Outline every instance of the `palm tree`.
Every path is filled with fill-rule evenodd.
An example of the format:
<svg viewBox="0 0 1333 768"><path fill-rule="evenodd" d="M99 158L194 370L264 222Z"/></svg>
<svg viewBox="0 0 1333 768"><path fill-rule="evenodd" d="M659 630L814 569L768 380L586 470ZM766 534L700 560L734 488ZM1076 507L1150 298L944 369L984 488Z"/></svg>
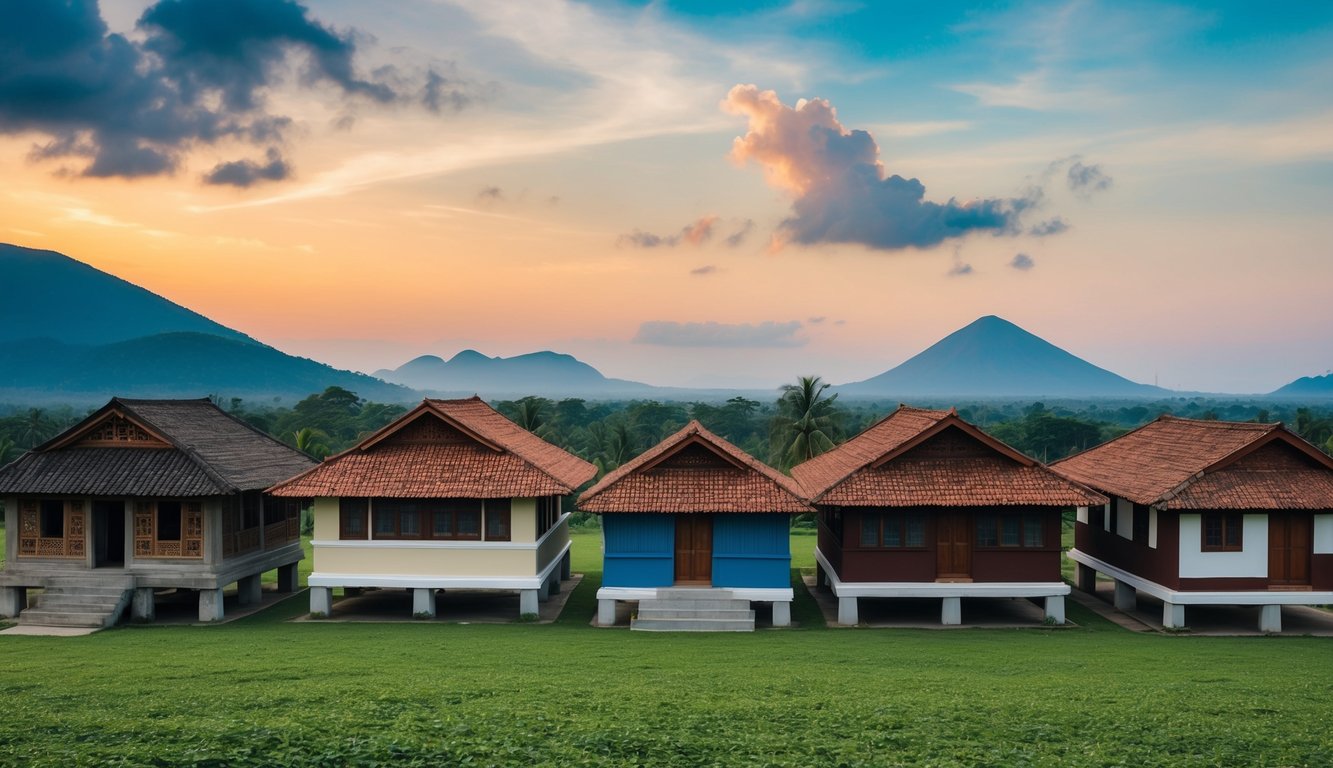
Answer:
<svg viewBox="0 0 1333 768"><path fill-rule="evenodd" d="M45 412L39 408L30 408L22 425L18 437L26 446L31 447L41 444L52 436L55 428Z"/></svg>
<svg viewBox="0 0 1333 768"><path fill-rule="evenodd" d="M18 456L18 451L13 440L8 438L0 438L0 466L4 466Z"/></svg>
<svg viewBox="0 0 1333 768"><path fill-rule="evenodd" d="M332 452L326 443L327 437L322 431L308 427L304 427L293 434L296 449L321 460L327 457Z"/></svg>
<svg viewBox="0 0 1333 768"><path fill-rule="evenodd" d="M770 433L770 441L776 465L785 470L834 447L836 438L840 435L842 414L835 405L837 394L825 397L824 392L831 386L816 376L799 377L797 384L783 385L778 403L778 412L773 420Z"/></svg>

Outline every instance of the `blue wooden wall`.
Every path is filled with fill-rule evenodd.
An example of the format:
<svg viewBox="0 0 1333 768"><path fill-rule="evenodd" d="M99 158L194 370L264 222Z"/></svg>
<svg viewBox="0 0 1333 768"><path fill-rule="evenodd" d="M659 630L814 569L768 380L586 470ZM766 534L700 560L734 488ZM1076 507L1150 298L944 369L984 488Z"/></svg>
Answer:
<svg viewBox="0 0 1333 768"><path fill-rule="evenodd" d="M785 588L790 586L790 516L785 514L715 514L713 526L712 584L721 587ZM672 514L603 514L604 560L603 585L610 587L654 587L669 586L674 583L674 518Z"/></svg>
<svg viewBox="0 0 1333 768"><path fill-rule="evenodd" d="M635 514L604 514L602 520L604 543L604 560L603 587L654 587L669 586L674 583L674 515L633 513Z"/></svg>
<svg viewBox="0 0 1333 768"><path fill-rule="evenodd" d="M790 567L790 515L782 514L720 514L714 515L713 540L713 585L719 587L784 588L791 586Z"/></svg>

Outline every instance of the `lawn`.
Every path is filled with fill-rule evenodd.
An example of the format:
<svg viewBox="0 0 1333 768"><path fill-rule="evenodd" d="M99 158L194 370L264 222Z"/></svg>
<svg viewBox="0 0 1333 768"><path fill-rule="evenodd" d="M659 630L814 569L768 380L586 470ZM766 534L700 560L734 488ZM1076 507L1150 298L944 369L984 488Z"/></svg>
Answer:
<svg viewBox="0 0 1333 768"><path fill-rule="evenodd" d="M601 558L599 536L576 533L574 568L587 574L558 623L504 625L287 623L306 608L303 595L250 618L219 627L126 627L79 638L0 637L0 690L10 706L0 709L0 764L73 766L98 764L285 765L800 765L1326 765L1333 746L1333 646L1326 640L1299 637L1227 639L1141 635L1118 629L1073 605L1069 614L1081 627L1061 630L861 630L825 628L810 620L803 628L738 635L663 635L590 628ZM811 536L795 537L796 566L810 566Z"/></svg>

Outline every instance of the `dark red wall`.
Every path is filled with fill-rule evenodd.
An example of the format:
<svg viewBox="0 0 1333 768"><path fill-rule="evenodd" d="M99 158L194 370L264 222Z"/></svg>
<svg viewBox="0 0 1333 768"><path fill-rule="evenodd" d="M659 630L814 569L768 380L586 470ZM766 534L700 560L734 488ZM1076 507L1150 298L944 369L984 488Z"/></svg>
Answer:
<svg viewBox="0 0 1333 768"><path fill-rule="evenodd" d="M1103 526L1103 510L1099 506L1089 509L1089 524L1075 523L1075 547L1081 551L1131 573L1173 589L1179 589L1179 520L1176 512L1158 511L1158 547L1154 548L1122 537L1113 531L1106 531Z"/></svg>

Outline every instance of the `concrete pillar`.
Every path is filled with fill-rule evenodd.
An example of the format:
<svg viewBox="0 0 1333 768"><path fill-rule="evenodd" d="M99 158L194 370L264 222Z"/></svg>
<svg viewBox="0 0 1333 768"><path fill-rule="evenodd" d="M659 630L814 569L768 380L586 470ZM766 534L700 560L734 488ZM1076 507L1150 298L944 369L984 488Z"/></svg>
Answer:
<svg viewBox="0 0 1333 768"><path fill-rule="evenodd" d="M541 590L534 589L532 590L519 590L520 603L519 610L520 616L530 614L535 615L539 613L539 609L538 605L539 599L538 594Z"/></svg>
<svg viewBox="0 0 1333 768"><path fill-rule="evenodd" d="M941 623L944 625L961 625L961 597L944 597L942 601Z"/></svg>
<svg viewBox="0 0 1333 768"><path fill-rule="evenodd" d="M20 612L27 607L27 600L26 587L1 587L0 592L0 617L12 618L19 616Z"/></svg>
<svg viewBox="0 0 1333 768"><path fill-rule="evenodd" d="M788 601L775 601L772 605L772 622L774 627L787 627L791 625L791 603Z"/></svg>
<svg viewBox="0 0 1333 768"><path fill-rule="evenodd" d="M200 589L199 596L198 618L200 622L210 622L221 621L224 617L223 589Z"/></svg>
<svg viewBox="0 0 1333 768"><path fill-rule="evenodd" d="M552 584L554 580L553 574L543 581L537 592L538 599L539 603L545 603L549 601L552 593Z"/></svg>
<svg viewBox="0 0 1333 768"><path fill-rule="evenodd" d="M854 597L838 597L838 623L844 625L853 626L859 623L858 608L858 598Z"/></svg>
<svg viewBox="0 0 1333 768"><path fill-rule="evenodd" d="M298 588L298 563L292 563L288 565L280 566L277 570L277 591L281 593L290 593L295 592Z"/></svg>
<svg viewBox="0 0 1333 768"><path fill-rule="evenodd" d="M1259 631L1269 633L1279 633L1282 631L1281 610L1281 605L1261 605L1259 620Z"/></svg>
<svg viewBox="0 0 1333 768"><path fill-rule="evenodd" d="M822 564L816 563L816 587L828 587L830 584L830 579Z"/></svg>
<svg viewBox="0 0 1333 768"><path fill-rule="evenodd" d="M598 605L597 622L599 626L611 626L615 624L616 618L616 601L613 599L598 599Z"/></svg>
<svg viewBox="0 0 1333 768"><path fill-rule="evenodd" d="M549 580L549 593L553 596L560 593L562 590L562 582L559 576L559 571L557 570L553 571Z"/></svg>
<svg viewBox="0 0 1333 768"><path fill-rule="evenodd" d="M310 587L310 614L323 617L331 616L331 588L327 587Z"/></svg>
<svg viewBox="0 0 1333 768"><path fill-rule="evenodd" d="M429 588L415 588L412 590L413 602L412 614L414 618L436 618L436 604L434 590Z"/></svg>
<svg viewBox="0 0 1333 768"><path fill-rule="evenodd" d="M1096 594L1096 569L1081 563L1076 563L1076 585L1079 590L1091 594Z"/></svg>
<svg viewBox="0 0 1333 768"><path fill-rule="evenodd" d="M238 602L242 605L251 605L259 603L262 598L262 591L261 578L259 574L250 575L237 580Z"/></svg>
<svg viewBox="0 0 1333 768"><path fill-rule="evenodd" d="M1162 622L1164 627L1170 629L1185 628L1185 605L1163 602L1163 618Z"/></svg>
<svg viewBox="0 0 1333 768"><path fill-rule="evenodd" d="M1058 595L1045 597L1045 618L1058 625L1063 625L1066 621L1064 596Z"/></svg>
<svg viewBox="0 0 1333 768"><path fill-rule="evenodd" d="M561 581L566 581L570 579L572 575L571 566L571 551L566 551L562 558L560 568L559 567Z"/></svg>
<svg viewBox="0 0 1333 768"><path fill-rule="evenodd" d="M1137 596L1136 589L1132 586L1119 580L1114 580L1114 605L1117 610L1127 612L1131 612L1135 610L1137 606Z"/></svg>
<svg viewBox="0 0 1333 768"><path fill-rule="evenodd" d="M136 588L132 599L131 612L131 618L136 621L150 622L155 620L155 592L153 588Z"/></svg>

